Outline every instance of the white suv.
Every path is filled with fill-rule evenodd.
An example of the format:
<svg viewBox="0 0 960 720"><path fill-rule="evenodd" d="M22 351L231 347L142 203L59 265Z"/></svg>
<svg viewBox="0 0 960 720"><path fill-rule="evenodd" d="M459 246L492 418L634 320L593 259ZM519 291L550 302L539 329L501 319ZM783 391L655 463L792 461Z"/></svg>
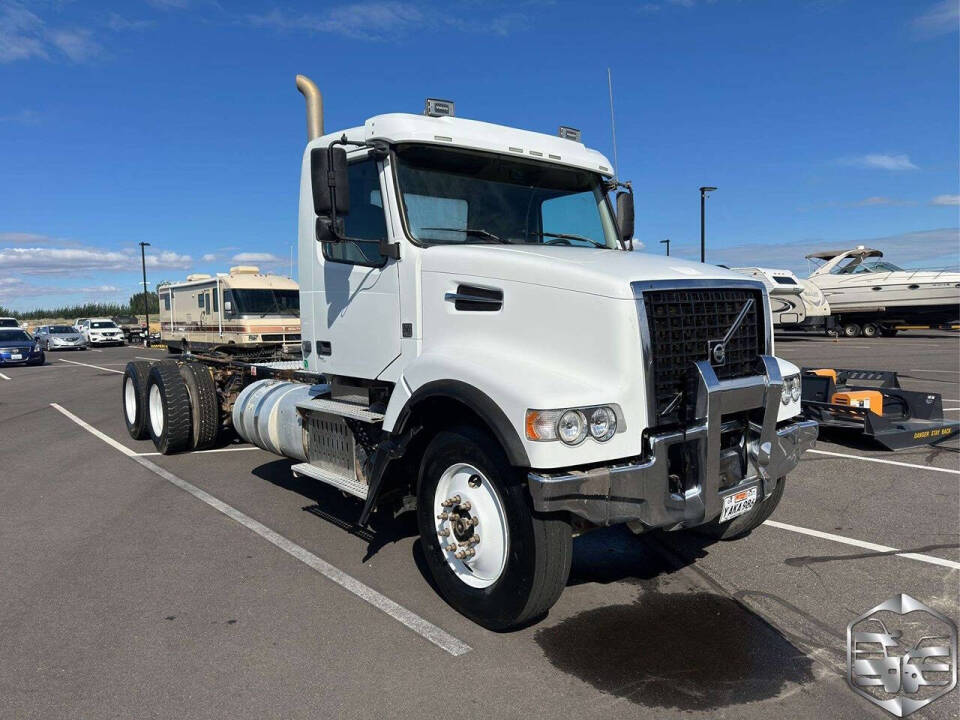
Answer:
<svg viewBox="0 0 960 720"><path fill-rule="evenodd" d="M124 344L124 338L122 330L109 318L84 318L80 324L79 330L89 345Z"/></svg>

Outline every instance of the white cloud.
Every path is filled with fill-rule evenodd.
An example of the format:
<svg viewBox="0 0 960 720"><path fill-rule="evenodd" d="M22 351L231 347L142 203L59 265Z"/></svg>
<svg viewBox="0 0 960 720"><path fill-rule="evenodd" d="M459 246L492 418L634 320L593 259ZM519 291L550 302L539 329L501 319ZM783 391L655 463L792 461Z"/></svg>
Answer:
<svg viewBox="0 0 960 720"><path fill-rule="evenodd" d="M522 27L526 21L526 16L517 12L502 13L484 17L475 12L467 16L459 16L449 13L424 12L414 3L392 0L372 0L333 7L320 14L294 13L276 8L264 14L248 14L244 20L253 26L271 28L275 30L338 34L349 38L367 40L391 40L416 30L431 29L454 29L459 31L506 36Z"/></svg>
<svg viewBox="0 0 960 720"><path fill-rule="evenodd" d="M83 295L96 299L112 299L127 292L122 288L112 285L82 286L78 287L62 285L47 285L28 282L21 278L11 277L0 277L0 304L23 304L16 302L25 298L48 297L53 298L57 297Z"/></svg>
<svg viewBox="0 0 960 720"><path fill-rule="evenodd" d="M184 9L190 4L190 0L146 0L149 4L157 8L166 10L175 9Z"/></svg>
<svg viewBox="0 0 960 720"><path fill-rule="evenodd" d="M938 206L956 206L960 205L960 195L943 194L934 197L930 202L931 205Z"/></svg>
<svg viewBox="0 0 960 720"><path fill-rule="evenodd" d="M929 37L957 31L960 24L960 3L956 0L942 0L929 8L926 12L914 19L912 25L919 34Z"/></svg>
<svg viewBox="0 0 960 720"><path fill-rule="evenodd" d="M850 205L852 207L868 207L891 206L908 206L915 205L916 201L900 200L884 196L870 196Z"/></svg>
<svg viewBox="0 0 960 720"><path fill-rule="evenodd" d="M140 19L132 20L113 12L110 15L106 24L108 28L116 32L133 31L140 31L154 25L154 21Z"/></svg>
<svg viewBox="0 0 960 720"><path fill-rule="evenodd" d="M212 262L217 260L217 254L207 253L209 254L205 254L201 257L201 261L206 262Z"/></svg>
<svg viewBox="0 0 960 720"><path fill-rule="evenodd" d="M82 28L58 27L49 27L42 19L15 0L6 0L0 7L0 64L35 58L46 60L65 58L76 63L86 62L100 55L103 50L90 31Z"/></svg>
<svg viewBox="0 0 960 720"><path fill-rule="evenodd" d="M34 110L25 108L13 113L5 115L0 115L0 124L36 125L40 122L41 114Z"/></svg>
<svg viewBox="0 0 960 720"><path fill-rule="evenodd" d="M282 259L270 253L244 252L236 254L232 258L232 262L241 263L275 263L286 262Z"/></svg>
<svg viewBox="0 0 960 720"><path fill-rule="evenodd" d="M140 267L140 258L136 253L88 248L13 247L0 249L0 272L9 271L35 275L64 274L116 270L135 270ZM188 269L192 264L191 256L167 251L146 256L146 266L151 269L168 268Z"/></svg>
<svg viewBox="0 0 960 720"><path fill-rule="evenodd" d="M918 169L918 167L912 162L907 154L895 154L871 153L863 156L843 158L839 160L840 164L858 167L877 169L891 170L896 171Z"/></svg>

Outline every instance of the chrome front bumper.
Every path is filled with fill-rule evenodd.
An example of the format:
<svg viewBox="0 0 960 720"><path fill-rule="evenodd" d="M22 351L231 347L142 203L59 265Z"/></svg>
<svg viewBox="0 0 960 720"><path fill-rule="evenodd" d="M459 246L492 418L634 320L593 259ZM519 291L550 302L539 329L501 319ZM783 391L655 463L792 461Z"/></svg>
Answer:
<svg viewBox="0 0 960 720"><path fill-rule="evenodd" d="M546 512L567 511L599 526L635 521L647 528L667 528L692 527L712 520L720 515L724 495L757 484L764 499L772 493L778 481L798 464L801 453L814 445L819 430L816 421L796 420L776 427L783 382L776 359L763 355L764 375L720 381L707 361L698 362L699 384L696 400L696 421L685 429L649 436L649 451L641 462L582 470L568 470L560 473L532 471L527 476L535 510ZM744 432L744 448L721 450L722 415L763 408L762 422L749 422ZM684 442L692 471L684 478L670 478L668 455L672 446Z"/></svg>

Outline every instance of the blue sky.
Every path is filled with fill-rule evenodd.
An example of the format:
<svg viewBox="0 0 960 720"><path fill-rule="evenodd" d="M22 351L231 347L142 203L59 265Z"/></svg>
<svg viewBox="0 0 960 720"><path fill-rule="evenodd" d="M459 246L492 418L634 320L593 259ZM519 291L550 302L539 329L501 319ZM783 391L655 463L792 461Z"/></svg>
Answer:
<svg viewBox="0 0 960 720"><path fill-rule="evenodd" d="M699 246L699 185L720 187L708 201L708 261L805 269L804 253L867 242L884 249L892 262L928 266L960 263L958 0L714 0L661 0L617 4L529 1L217 2L213 0L0 0L0 304L20 309L91 300L124 300L139 287L139 241L151 242L148 272L152 281L220 270L243 260L285 273L296 230L298 167L305 137L303 104L292 81L298 71L314 77L325 96L327 130L356 125L375 113L421 110L426 96L453 98L461 116L553 133L560 123L580 127L586 143L612 156L606 70L613 69L621 178L633 180L637 196L637 237L654 253L669 236L675 254L696 258Z"/></svg>

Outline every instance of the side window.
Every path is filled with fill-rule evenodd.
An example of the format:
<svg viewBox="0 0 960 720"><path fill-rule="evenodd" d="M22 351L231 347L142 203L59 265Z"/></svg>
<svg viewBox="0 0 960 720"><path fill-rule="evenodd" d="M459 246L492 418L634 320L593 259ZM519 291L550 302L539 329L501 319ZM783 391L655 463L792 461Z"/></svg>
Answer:
<svg viewBox="0 0 960 720"><path fill-rule="evenodd" d="M217 286L212 292L212 296L213 300L212 304L213 312L219 312L219 299L218 297L219 293L219 289Z"/></svg>
<svg viewBox="0 0 960 720"><path fill-rule="evenodd" d="M197 298L198 304L198 308L202 309L204 306L204 297L203 293L198 293Z"/></svg>
<svg viewBox="0 0 960 720"><path fill-rule="evenodd" d="M208 314L210 312L211 304L210 297L211 293L209 291L204 294L205 310Z"/></svg>
<svg viewBox="0 0 960 720"><path fill-rule="evenodd" d="M322 250L325 259L330 261L379 267L383 265L386 259L379 253L379 241L387 237L386 225L380 189L379 172L376 161L371 158L353 163L348 168L350 188L350 213L344 217L345 234L357 242L329 243L322 243Z"/></svg>
<svg viewBox="0 0 960 720"><path fill-rule="evenodd" d="M170 310L170 297L169 293L162 296L163 304L163 308L166 312Z"/></svg>

